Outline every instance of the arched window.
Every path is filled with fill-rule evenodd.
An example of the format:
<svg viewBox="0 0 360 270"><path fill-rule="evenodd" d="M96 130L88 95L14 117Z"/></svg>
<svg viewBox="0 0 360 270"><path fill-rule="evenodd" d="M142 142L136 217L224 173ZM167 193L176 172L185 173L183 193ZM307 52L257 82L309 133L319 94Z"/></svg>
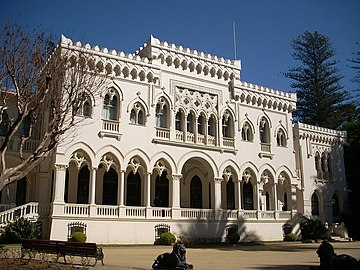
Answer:
<svg viewBox="0 0 360 270"><path fill-rule="evenodd" d="M313 193L312 197L311 198L311 214L314 216L319 216L320 212L319 211L319 201L318 197L316 193Z"/></svg>
<svg viewBox="0 0 360 270"><path fill-rule="evenodd" d="M269 144L270 142L270 129L269 124L266 118L264 117L263 116L260 120L259 130L260 138L260 142L262 143Z"/></svg>
<svg viewBox="0 0 360 270"><path fill-rule="evenodd" d="M190 207L193 208L202 208L202 183L199 177L198 176L194 176L191 180L190 185Z"/></svg>
<svg viewBox="0 0 360 270"><path fill-rule="evenodd" d="M244 210L254 210L253 197L253 187L251 183L251 182L246 183L245 181L243 185Z"/></svg>
<svg viewBox="0 0 360 270"><path fill-rule="evenodd" d="M117 200L118 180L118 175L116 171L112 168L111 167L107 173L106 171L103 177L103 205L117 205Z"/></svg>
<svg viewBox="0 0 360 270"><path fill-rule="evenodd" d="M154 206L157 207L168 207L169 205L169 181L167 177L167 171L163 171L160 177L159 174L156 178L155 183L155 193Z"/></svg>
<svg viewBox="0 0 360 270"><path fill-rule="evenodd" d="M269 211L270 209L270 196L268 192L266 192L265 196L266 200L265 204L266 202L266 210Z"/></svg>
<svg viewBox="0 0 360 270"><path fill-rule="evenodd" d="M223 137L232 138L233 138L233 119L231 115L228 111L225 111L225 112L222 119Z"/></svg>
<svg viewBox="0 0 360 270"><path fill-rule="evenodd" d="M89 100L87 99L83 101L78 105L73 107L73 114L79 116L90 117L91 115L91 104ZM78 106L80 107L77 107Z"/></svg>
<svg viewBox="0 0 360 270"><path fill-rule="evenodd" d="M333 178L333 174L332 161L331 156L329 153L327 160L328 169L329 179L332 180Z"/></svg>
<svg viewBox="0 0 360 270"><path fill-rule="evenodd" d="M190 112L187 117L187 132L194 133L195 131L195 117L193 113L194 112Z"/></svg>
<svg viewBox="0 0 360 270"><path fill-rule="evenodd" d="M16 182L16 206L18 206L22 205L26 203L27 183L26 176Z"/></svg>
<svg viewBox="0 0 360 270"><path fill-rule="evenodd" d="M317 152L315 156L315 168L317 172L321 172L320 162L321 162L320 156L318 152Z"/></svg>
<svg viewBox="0 0 360 270"><path fill-rule="evenodd" d="M241 136L243 141L247 141L252 142L253 140L253 134L250 124L247 122L245 122L242 127L241 132Z"/></svg>
<svg viewBox="0 0 360 270"><path fill-rule="evenodd" d="M326 153L323 153L321 157L321 169L323 173L323 177L324 179L328 179L329 178L328 171L328 166L327 161L328 161Z"/></svg>
<svg viewBox="0 0 360 270"><path fill-rule="evenodd" d="M161 98L160 98L158 103L156 106L156 126L159 127L164 128L168 128L169 126L168 116L169 112L168 111L168 107L164 100Z"/></svg>
<svg viewBox="0 0 360 270"><path fill-rule="evenodd" d="M283 202L282 211L288 211L288 210L287 195L285 191L284 196L284 201Z"/></svg>
<svg viewBox="0 0 360 270"><path fill-rule="evenodd" d="M213 136L215 137L216 135L216 123L215 118L212 114L208 121L208 135Z"/></svg>
<svg viewBox="0 0 360 270"><path fill-rule="evenodd" d="M141 206L141 178L138 172L137 171L135 175L132 170L128 175L127 180L126 205L129 206Z"/></svg>
<svg viewBox="0 0 360 270"><path fill-rule="evenodd" d="M30 129L32 125L33 124L30 116L26 116L23 120L22 123L21 132L21 136L26 137L30 136Z"/></svg>
<svg viewBox="0 0 360 270"><path fill-rule="evenodd" d="M332 205L332 209L334 222L339 222L340 218L340 213L339 200L337 195L335 193L332 197L332 202L331 200Z"/></svg>
<svg viewBox="0 0 360 270"><path fill-rule="evenodd" d="M3 111L2 114L2 121L0 123L0 136L6 136L7 132L8 132L10 124L10 119L6 111Z"/></svg>
<svg viewBox="0 0 360 270"><path fill-rule="evenodd" d="M130 113L130 122L131 124L140 125L145 125L145 114L143 106L139 103L138 102L134 104L132 109Z"/></svg>
<svg viewBox="0 0 360 270"><path fill-rule="evenodd" d="M179 131L183 131L182 118L183 120L183 113L179 110L176 115L175 120L175 129Z"/></svg>
<svg viewBox="0 0 360 270"><path fill-rule="evenodd" d="M205 135L206 119L204 115L202 114L201 113L198 119L198 133L204 135Z"/></svg>
<svg viewBox="0 0 360 270"><path fill-rule="evenodd" d="M115 95L111 97L110 96L109 94L106 94L104 98L103 109L103 115L104 119L111 120L118 120L117 114L118 108L118 99Z"/></svg>
<svg viewBox="0 0 360 270"><path fill-rule="evenodd" d="M227 209L235 209L235 192L234 183L231 178L230 178L226 185L226 195L227 205Z"/></svg>
<svg viewBox="0 0 360 270"><path fill-rule="evenodd" d="M280 128L277 132L277 138L276 136L277 142L277 146L285 147L287 146L287 142L285 132L281 129Z"/></svg>
<svg viewBox="0 0 360 270"><path fill-rule="evenodd" d="M81 168L78 174L78 180L77 199L77 203L80 204L88 204L89 202L89 184L90 172L88 168L88 166L85 166Z"/></svg>
<svg viewBox="0 0 360 270"><path fill-rule="evenodd" d="M90 103L89 101L85 101L83 105L83 116L88 117L92 116L91 115L91 108Z"/></svg>

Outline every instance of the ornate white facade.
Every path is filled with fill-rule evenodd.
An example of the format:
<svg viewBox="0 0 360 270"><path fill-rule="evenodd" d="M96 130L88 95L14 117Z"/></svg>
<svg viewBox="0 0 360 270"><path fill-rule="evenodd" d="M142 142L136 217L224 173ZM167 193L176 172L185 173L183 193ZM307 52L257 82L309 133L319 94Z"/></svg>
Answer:
<svg viewBox="0 0 360 270"><path fill-rule="evenodd" d="M160 41L153 37L133 55L74 42L62 36L61 45L74 51L85 50L94 54L96 60L90 64L99 69L108 80L97 96L89 98L77 112L82 121L75 131L65 137L50 161L28 176L29 183L12 184L2 190L1 201L3 210L16 201L18 206L0 213L1 223L13 218L14 212L41 219L46 238L65 240L68 236L70 227L77 222L85 226L88 240L99 243L144 244L153 243L162 228L168 229L179 237L212 241L225 240L230 233L238 231L242 241L261 240L281 240L283 236L283 224L290 224L297 233L298 216L303 214L332 224L347 207L347 195L342 146L346 133L292 122L292 113L296 108L296 94L283 92L240 80L241 65L239 60L232 61ZM16 189L25 191L25 195L16 200Z"/></svg>

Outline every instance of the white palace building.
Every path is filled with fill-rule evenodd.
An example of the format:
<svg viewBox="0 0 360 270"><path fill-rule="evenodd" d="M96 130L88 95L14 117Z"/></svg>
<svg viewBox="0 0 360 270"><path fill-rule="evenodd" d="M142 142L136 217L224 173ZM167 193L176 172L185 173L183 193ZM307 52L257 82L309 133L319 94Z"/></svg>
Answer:
<svg viewBox="0 0 360 270"><path fill-rule="evenodd" d="M346 138L345 132L293 122L292 114L296 108L296 94L276 90L240 80L241 63L160 41L152 36L134 55L73 42L62 35L60 45L75 51L84 49L96 56L96 66L108 79L96 97L85 101L77 116L84 119L74 135L66 137L54 152L51 161L45 162L24 179L6 186L1 193L0 223L4 225L20 215L41 221L45 239L66 240L74 229L85 231L88 241L103 244L151 244L163 231L170 231L175 235L189 240L214 242L225 241L230 234L238 231L241 241L270 241L283 239L285 227L291 227L294 233L299 233L299 217L303 216L332 224L339 220L339 215L348 209L348 201L343 154L343 144Z"/></svg>

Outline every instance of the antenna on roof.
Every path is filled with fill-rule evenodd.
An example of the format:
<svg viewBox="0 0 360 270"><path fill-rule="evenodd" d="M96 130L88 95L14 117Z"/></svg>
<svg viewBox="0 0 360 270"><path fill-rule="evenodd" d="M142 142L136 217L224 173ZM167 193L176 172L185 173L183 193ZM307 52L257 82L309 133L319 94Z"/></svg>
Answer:
<svg viewBox="0 0 360 270"><path fill-rule="evenodd" d="M234 60L237 60L237 56L236 45L236 33L235 26L235 22L233 22L233 34L234 50Z"/></svg>

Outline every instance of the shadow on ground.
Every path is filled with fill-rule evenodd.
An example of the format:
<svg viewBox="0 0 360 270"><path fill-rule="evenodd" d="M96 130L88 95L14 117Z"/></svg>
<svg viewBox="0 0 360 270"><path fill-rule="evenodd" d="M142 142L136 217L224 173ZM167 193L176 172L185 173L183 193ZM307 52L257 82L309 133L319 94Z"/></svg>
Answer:
<svg viewBox="0 0 360 270"><path fill-rule="evenodd" d="M270 270L274 269L279 270L320 270L320 268L319 266L303 265L291 265L287 266L281 265L270 265L272 266L267 266L250 268L248 269L266 270Z"/></svg>

